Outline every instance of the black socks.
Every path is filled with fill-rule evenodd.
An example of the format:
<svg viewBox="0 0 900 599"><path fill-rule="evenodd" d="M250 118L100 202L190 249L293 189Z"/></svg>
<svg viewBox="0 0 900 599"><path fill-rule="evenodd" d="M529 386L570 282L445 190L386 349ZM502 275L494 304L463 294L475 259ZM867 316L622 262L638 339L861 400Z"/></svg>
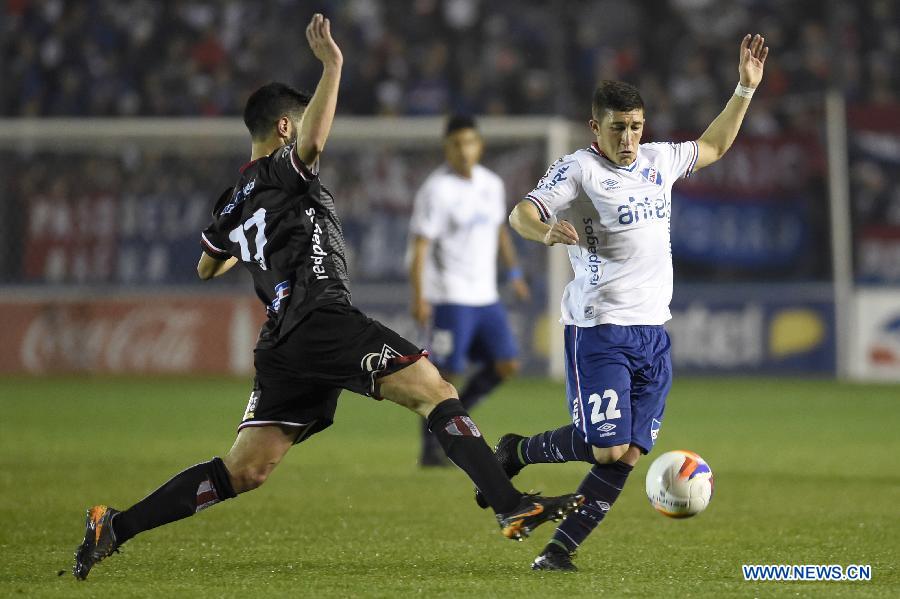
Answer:
<svg viewBox="0 0 900 599"><path fill-rule="evenodd" d="M475 424L470 418L458 399L447 399L436 406L428 416L427 421L428 428L437 439L450 460L466 473L483 495L496 514L516 509L523 495L514 488Z"/></svg>
<svg viewBox="0 0 900 599"><path fill-rule="evenodd" d="M219 502L236 496L230 481L228 472L222 460L217 457L210 461L195 465L178 474L152 493L128 509L116 515L113 521L113 527L117 542L121 544L139 533L192 515Z"/></svg>

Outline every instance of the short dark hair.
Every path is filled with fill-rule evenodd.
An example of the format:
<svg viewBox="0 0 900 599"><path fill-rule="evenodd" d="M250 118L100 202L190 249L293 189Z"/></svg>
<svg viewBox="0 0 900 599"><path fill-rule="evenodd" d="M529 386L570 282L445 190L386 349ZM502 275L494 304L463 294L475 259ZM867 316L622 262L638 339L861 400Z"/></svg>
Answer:
<svg viewBox="0 0 900 599"><path fill-rule="evenodd" d="M598 120L606 109L615 111L624 112L644 108L644 103L637 89L630 84L621 81L603 80L598 85L593 93L592 106L592 116Z"/></svg>
<svg viewBox="0 0 900 599"><path fill-rule="evenodd" d="M458 115L453 115L448 119L445 130L445 137L446 137L458 130L463 129L477 129L477 125L473 116L465 115L456 114Z"/></svg>
<svg viewBox="0 0 900 599"><path fill-rule="evenodd" d="M247 101L243 114L243 118L252 138L256 140L263 140L271 134L278 120L284 115L302 112L312 99L310 95L279 82L271 82L261 87L251 94Z"/></svg>

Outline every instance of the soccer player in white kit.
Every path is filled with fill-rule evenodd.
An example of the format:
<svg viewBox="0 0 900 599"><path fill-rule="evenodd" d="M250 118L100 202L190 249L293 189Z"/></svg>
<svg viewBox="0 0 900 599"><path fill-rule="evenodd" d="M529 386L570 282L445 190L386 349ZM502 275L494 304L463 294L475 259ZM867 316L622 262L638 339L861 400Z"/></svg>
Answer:
<svg viewBox="0 0 900 599"><path fill-rule="evenodd" d="M460 400L469 411L499 384L518 371L517 349L497 287L497 252L505 265L505 275L520 300L526 300L529 295L506 222L507 212L504 183L498 175L478 163L483 152L483 142L472 117L457 115L448 119L444 139L445 163L430 174L416 194L410 228L413 246L410 273L412 288L412 313L419 326L430 330L430 357L441 372L461 389ZM424 427L420 465L437 466L446 464L446 458L433 436ZM478 364L478 369L461 387L459 380L470 361Z"/></svg>
<svg viewBox="0 0 900 599"><path fill-rule="evenodd" d="M675 181L719 160L734 141L754 91L761 80L768 50L761 36L745 36L740 44L739 84L724 109L695 142L639 144L644 126L644 104L637 90L626 82L602 81L594 93L590 126L597 141L555 162L532 192L511 211L510 223L522 237L549 245L566 244L574 275L563 294L561 322L565 325L568 409L573 424L530 437L508 434L501 438L494 454L512 478L527 464L585 460L593 466L577 491L587 499L558 526L553 538L531 565L535 570L575 570L571 556L612 507L640 455L650 452L658 436L672 376L669 337L662 325L669 319L673 282L670 236L671 190Z"/></svg>

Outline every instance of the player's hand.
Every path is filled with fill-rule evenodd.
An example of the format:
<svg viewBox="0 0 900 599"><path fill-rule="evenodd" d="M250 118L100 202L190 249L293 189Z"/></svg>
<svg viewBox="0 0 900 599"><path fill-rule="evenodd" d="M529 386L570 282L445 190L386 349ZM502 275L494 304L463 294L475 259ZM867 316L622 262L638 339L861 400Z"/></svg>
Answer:
<svg viewBox="0 0 900 599"><path fill-rule="evenodd" d="M744 86L753 88L757 87L761 80L763 73L764 65L768 52L769 48L764 46L765 38L758 34L752 36L748 33L742 40L740 48L739 74L740 78L740 84Z"/></svg>
<svg viewBox="0 0 900 599"><path fill-rule="evenodd" d="M306 37L313 53L325 66L341 66L343 61L342 53L331 35L330 28L330 21L321 14L315 13L306 29Z"/></svg>
<svg viewBox="0 0 900 599"><path fill-rule="evenodd" d="M573 245L578 243L579 239L577 231L571 223L563 220L550 226L544 237L543 242L545 245L550 246L560 243L567 245Z"/></svg>
<svg viewBox="0 0 900 599"><path fill-rule="evenodd" d="M432 313L432 307L430 303L423 299L413 300L412 311L412 315L417 324L422 328L426 328L430 324Z"/></svg>
<svg viewBox="0 0 900 599"><path fill-rule="evenodd" d="M517 299L522 302L526 302L529 301L531 296L529 287L527 283L523 278L521 277L514 279L510 282Z"/></svg>

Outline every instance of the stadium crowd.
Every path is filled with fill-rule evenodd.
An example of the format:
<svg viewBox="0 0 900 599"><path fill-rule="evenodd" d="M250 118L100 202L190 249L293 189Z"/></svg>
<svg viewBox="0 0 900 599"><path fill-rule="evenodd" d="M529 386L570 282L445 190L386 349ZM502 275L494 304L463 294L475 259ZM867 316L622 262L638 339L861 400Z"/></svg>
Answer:
<svg viewBox="0 0 900 599"><path fill-rule="evenodd" d="M0 4L0 117L57 116L214 116L239 114L249 92L270 79L312 83L318 78L319 64L309 52L303 32L306 16L318 9L331 16L346 58L339 112L362 115L441 115L452 111L496 115L557 114L584 122L595 81L605 78L631 81L641 89L648 106L648 139L682 138L700 133L721 108L737 80L736 43L745 31L764 31L772 51L765 79L743 128L745 136L822 139L823 91L831 85L842 89L851 106L850 127L859 129L855 115L885 115L895 123L900 113L900 73L893 58L900 53L900 5L892 0L822 3L816 0L658 0L634 3L623 0L520 1L454 0L272 0L266 3L234 0L130 0L7 0ZM894 173L897 160L895 145L870 136L851 136L850 161L856 235L874 225L900 226L900 183ZM373 187L342 171L340 193L366 198L388 216L382 222L349 210L345 216L352 239L357 215L383 238L402 240L404 233L393 214L404 214L425 166L410 167L411 156L383 155L358 161L362 174L386 180ZM530 155L506 171L514 194L524 192L540 169ZM374 276L397 276L379 251L361 244L359 255L372 259L365 269ZM865 128L899 139L900 128L879 117L865 121ZM20 280L22 265L0 258L0 281ZM4 186L11 197L30 197L26 183L41 178L26 176ZM25 241L11 216L0 229L9 229L5 244ZM3 170L9 172L29 161L27 156L13 155ZM192 172L192 190L206 189L210 180ZM822 265L794 273L806 279L822 276ZM106 187L112 193L123 188L120 180ZM807 192L818 198L822 182ZM814 253L825 256L824 241ZM145 164L142 174L159 171ZM129 166L118 165L125 180ZM0 215L14 209L8 202Z"/></svg>
<svg viewBox="0 0 900 599"><path fill-rule="evenodd" d="M828 11L816 0L675 0L644 2L605 0L488 2L484 0L321 0L311 3L289 0L266 2L217 1L9 0L2 4L2 44L0 112L3 116L163 116L239 114L246 94L265 80L314 81L318 66L305 47L303 20L314 8L332 16L347 58L341 107L343 113L421 115L461 111L486 114L558 114L583 119L593 83L602 77L632 81L642 89L653 112L653 131L662 135L673 129L696 130L709 122L736 81L735 44L747 30L762 31L774 49L765 85L751 115L749 127L757 132L809 127L807 94L822 90L837 71L850 99L878 103L897 101L898 73L892 59L900 48L899 6L890 0L832 4Z"/></svg>

